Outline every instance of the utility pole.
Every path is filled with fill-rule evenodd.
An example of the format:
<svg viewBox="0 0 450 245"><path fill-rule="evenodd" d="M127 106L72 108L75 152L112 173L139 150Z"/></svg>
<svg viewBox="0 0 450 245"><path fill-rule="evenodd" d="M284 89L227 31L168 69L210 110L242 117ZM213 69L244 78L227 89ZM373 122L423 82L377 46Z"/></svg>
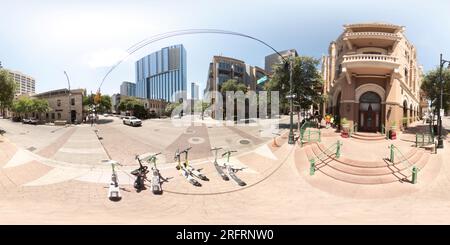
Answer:
<svg viewBox="0 0 450 245"><path fill-rule="evenodd" d="M448 63L450 68L450 61L446 60L445 61L442 57L442 54L440 54L440 58L439 75L440 95L440 100L438 114L438 124L439 122L438 129L439 133L438 142L437 148L441 148L440 149L444 148L442 132L442 121L441 110L443 110L443 88L444 82L442 76L442 72L443 66L447 63Z"/></svg>
<svg viewBox="0 0 450 245"><path fill-rule="evenodd" d="M290 91L289 95L290 103L290 128L288 140L288 144L294 144L295 142L293 130L293 97L294 99L293 92L293 60L292 57L289 61L290 75L290 82L289 80L290 86Z"/></svg>
<svg viewBox="0 0 450 245"><path fill-rule="evenodd" d="M70 124L74 123L72 121L71 113L72 109L71 100L71 90L69 77L66 71L64 71L64 73L66 77L68 84L68 102L69 104L68 109L69 113L68 111L69 116L68 117Z"/></svg>

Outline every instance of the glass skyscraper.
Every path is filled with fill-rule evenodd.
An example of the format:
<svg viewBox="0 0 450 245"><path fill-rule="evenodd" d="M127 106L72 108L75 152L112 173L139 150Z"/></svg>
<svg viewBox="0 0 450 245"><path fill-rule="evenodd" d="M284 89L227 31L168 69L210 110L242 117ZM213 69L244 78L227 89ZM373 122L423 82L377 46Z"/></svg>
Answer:
<svg viewBox="0 0 450 245"><path fill-rule="evenodd" d="M152 99L162 99L170 102L174 102L181 98L186 99L187 84L186 65L186 51L182 44L162 48L160 51L158 51L144 57L136 62L136 96L138 97ZM178 92L177 98L173 96Z"/></svg>

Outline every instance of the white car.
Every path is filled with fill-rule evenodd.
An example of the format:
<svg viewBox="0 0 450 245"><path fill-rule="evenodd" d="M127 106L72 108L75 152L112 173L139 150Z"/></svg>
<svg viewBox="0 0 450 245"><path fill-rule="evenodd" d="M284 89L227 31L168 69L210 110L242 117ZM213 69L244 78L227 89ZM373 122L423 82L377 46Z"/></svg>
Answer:
<svg viewBox="0 0 450 245"><path fill-rule="evenodd" d="M133 126L140 126L142 125L142 121L139 119L133 116L127 116L123 118L123 124Z"/></svg>

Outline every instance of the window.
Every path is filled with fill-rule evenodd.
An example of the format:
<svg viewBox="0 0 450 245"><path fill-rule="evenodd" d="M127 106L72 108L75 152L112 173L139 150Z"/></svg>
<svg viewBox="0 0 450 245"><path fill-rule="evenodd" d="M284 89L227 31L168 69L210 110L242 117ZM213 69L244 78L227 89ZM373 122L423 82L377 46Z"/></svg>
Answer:
<svg viewBox="0 0 450 245"><path fill-rule="evenodd" d="M46 119L49 119L49 113L46 113Z"/></svg>
<svg viewBox="0 0 450 245"><path fill-rule="evenodd" d="M52 113L51 116L51 117L54 121L55 117L55 113Z"/></svg>
<svg viewBox="0 0 450 245"><path fill-rule="evenodd" d="M60 107L61 105L61 100L58 99L57 102L57 106Z"/></svg>
<svg viewBox="0 0 450 245"><path fill-rule="evenodd" d="M74 106L75 104L75 99L73 98L71 98L71 105Z"/></svg>
<svg viewBox="0 0 450 245"><path fill-rule="evenodd" d="M57 114L58 119L61 119L61 115L62 114L58 113Z"/></svg>

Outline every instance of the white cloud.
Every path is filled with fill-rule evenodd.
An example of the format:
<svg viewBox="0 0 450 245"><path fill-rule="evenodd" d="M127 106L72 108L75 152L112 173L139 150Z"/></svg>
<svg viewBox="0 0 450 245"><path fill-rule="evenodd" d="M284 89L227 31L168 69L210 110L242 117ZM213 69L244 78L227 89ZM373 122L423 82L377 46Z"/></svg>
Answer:
<svg viewBox="0 0 450 245"><path fill-rule="evenodd" d="M105 50L100 50L93 53L87 56L87 64L92 68L96 68L109 67L114 65L121 60L125 59L128 55L126 51L118 49L103 49Z"/></svg>

